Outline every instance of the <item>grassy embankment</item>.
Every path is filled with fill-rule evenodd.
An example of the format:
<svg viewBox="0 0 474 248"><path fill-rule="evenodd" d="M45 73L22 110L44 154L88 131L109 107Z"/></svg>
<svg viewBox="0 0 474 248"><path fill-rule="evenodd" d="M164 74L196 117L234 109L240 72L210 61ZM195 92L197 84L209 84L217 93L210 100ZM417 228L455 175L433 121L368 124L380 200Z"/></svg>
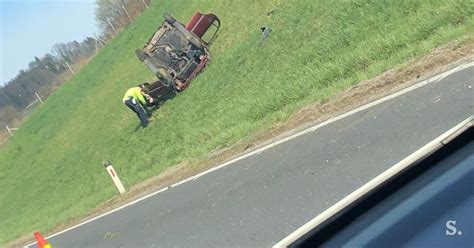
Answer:
<svg viewBox="0 0 474 248"><path fill-rule="evenodd" d="M468 0L422 1L345 1L250 1L188 1L155 1L148 10L120 34L77 75L53 94L21 127L10 141L0 152L0 245L37 229L47 230L59 224L84 215L99 204L115 195L116 191L101 165L102 161L111 160L127 187L158 174L167 168L183 161L198 162L210 151L231 145L254 133L263 131L286 119L291 113L307 104L326 100L335 94L362 80L371 78L390 68L427 53L439 46L456 39L463 41L472 40L474 29L474 3ZM183 94L165 104L157 114L157 119L145 130L132 132L138 120L121 102L122 93L129 87L153 77L136 58L133 49L140 47L162 21L162 13L168 11L184 22L197 10L216 13L221 19L223 26L219 37L212 48L213 61ZM263 48L258 46L260 36L259 27L269 25L274 29Z"/></svg>

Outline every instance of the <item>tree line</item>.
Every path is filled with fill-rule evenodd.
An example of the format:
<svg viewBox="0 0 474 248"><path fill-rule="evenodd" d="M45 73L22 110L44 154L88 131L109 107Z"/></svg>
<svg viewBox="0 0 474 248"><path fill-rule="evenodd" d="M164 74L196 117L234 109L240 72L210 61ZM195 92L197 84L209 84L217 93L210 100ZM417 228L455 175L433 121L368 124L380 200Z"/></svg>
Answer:
<svg viewBox="0 0 474 248"><path fill-rule="evenodd" d="M58 43L52 46L50 53L47 53L41 57L36 57L29 63L27 68L19 70L17 75L0 88L0 125L4 126L14 121L18 121L22 119L22 112L37 100L37 95L45 98L50 94L59 86L70 78L71 74L70 66L78 69L89 61L103 45L115 36L116 32L120 31L145 9L150 4L150 0L96 0L95 16L99 34L95 37L88 37L80 42L74 40L66 43Z"/></svg>

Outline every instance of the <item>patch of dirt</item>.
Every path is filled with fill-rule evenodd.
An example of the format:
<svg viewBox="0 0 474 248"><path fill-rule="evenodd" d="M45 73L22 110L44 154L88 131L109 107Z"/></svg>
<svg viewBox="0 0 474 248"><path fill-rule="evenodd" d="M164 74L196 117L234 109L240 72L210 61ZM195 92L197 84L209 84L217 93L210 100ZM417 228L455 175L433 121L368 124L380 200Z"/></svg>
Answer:
<svg viewBox="0 0 474 248"><path fill-rule="evenodd" d="M88 216L76 219L47 232L45 236L55 233L100 215L106 212L133 201L158 190L166 188L175 183L259 148L336 116L422 81L462 64L474 61L474 39L465 44L461 45L454 42L439 48L420 59L411 61L394 69L388 71L372 79L362 82L335 96L330 100L324 103L307 106L291 115L289 119L264 133L257 134L238 143L231 147L212 152L207 158L195 163L184 162L168 169L159 175L136 185L130 188L126 194L114 197L97 207ZM32 233L7 244L7 247L16 247L34 242Z"/></svg>

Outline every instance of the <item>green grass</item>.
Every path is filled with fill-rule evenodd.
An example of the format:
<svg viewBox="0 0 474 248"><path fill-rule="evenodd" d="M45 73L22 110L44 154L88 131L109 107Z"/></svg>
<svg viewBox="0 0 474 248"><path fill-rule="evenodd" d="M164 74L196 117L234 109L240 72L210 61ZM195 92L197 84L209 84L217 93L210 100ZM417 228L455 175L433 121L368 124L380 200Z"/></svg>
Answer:
<svg viewBox="0 0 474 248"><path fill-rule="evenodd" d="M279 0L254 2L250 0L226 1L157 1L109 44L77 75L53 94L32 114L0 152L0 245L36 230L46 230L85 214L117 193L100 163L111 160L127 188L183 161L198 161L213 149L229 146L257 132L261 132L286 119L291 113L307 104L327 100L336 93L362 80L371 78L395 66L428 53L435 48L454 40L470 42L474 31L474 2L468 0L398 1L367 0L341 1L285 1ZM134 48L140 48L161 22L163 13L168 10L185 23L196 10L216 13L222 21L222 30L211 50L213 55L212 62L184 93L165 104L156 115L157 119L145 130L132 132L139 120L121 102L122 95L128 87L153 78L144 65L135 57ZM259 27L269 25L274 29L263 48L258 46L260 38ZM275 10L272 16L265 15L271 10Z"/></svg>

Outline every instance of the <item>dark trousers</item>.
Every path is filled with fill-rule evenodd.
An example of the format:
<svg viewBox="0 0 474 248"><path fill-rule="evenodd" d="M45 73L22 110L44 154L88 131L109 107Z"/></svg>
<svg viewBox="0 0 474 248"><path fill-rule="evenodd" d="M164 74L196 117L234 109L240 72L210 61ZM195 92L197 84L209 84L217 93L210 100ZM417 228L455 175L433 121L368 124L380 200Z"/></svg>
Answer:
<svg viewBox="0 0 474 248"><path fill-rule="evenodd" d="M146 111L144 109L136 99L136 101L135 105L132 101L132 97L124 102L126 106L136 113L139 118L141 122L141 126L144 127L146 127L147 126L149 121L148 120Z"/></svg>

